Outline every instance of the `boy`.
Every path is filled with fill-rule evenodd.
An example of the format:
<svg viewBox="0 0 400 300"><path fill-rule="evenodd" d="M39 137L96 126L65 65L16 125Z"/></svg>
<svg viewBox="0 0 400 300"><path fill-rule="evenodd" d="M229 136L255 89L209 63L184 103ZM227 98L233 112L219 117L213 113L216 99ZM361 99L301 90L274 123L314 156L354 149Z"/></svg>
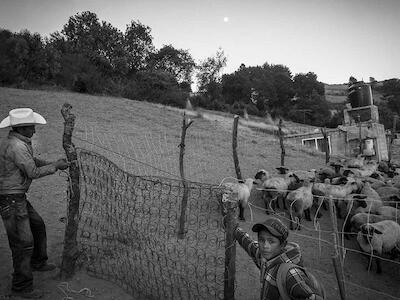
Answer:
<svg viewBox="0 0 400 300"><path fill-rule="evenodd" d="M279 266L284 263L290 263L301 266L303 265L299 245L295 243L288 243L287 241L289 230L278 218L270 217L261 223L257 223L252 227L252 231L258 233L258 241L252 240L247 233L238 227L235 233L238 242L254 261L260 270L260 277L261 287L260 300L275 300L282 299L276 281ZM310 286L309 278L305 275L301 268L294 267L289 269L286 275L286 289L287 293L291 299L301 300L321 300L322 298L316 294Z"/></svg>

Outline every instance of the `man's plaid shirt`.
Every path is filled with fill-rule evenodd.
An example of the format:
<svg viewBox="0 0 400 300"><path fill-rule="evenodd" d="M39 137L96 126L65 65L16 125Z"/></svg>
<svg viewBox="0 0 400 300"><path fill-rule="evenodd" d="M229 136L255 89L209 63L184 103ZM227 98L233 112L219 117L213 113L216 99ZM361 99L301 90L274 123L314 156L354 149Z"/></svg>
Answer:
<svg viewBox="0 0 400 300"><path fill-rule="evenodd" d="M302 260L299 245L295 243L288 243L283 253L272 259L267 261L261 257L258 242L251 239L249 235L240 228L237 228L235 234L237 241L253 260L260 270L260 278L261 286L260 300L275 300L280 299L280 296L276 281L278 269L281 263L291 263L302 266ZM309 286L309 281L308 279L300 268L291 268L287 274L286 283L287 292L290 297L297 300L318 299Z"/></svg>

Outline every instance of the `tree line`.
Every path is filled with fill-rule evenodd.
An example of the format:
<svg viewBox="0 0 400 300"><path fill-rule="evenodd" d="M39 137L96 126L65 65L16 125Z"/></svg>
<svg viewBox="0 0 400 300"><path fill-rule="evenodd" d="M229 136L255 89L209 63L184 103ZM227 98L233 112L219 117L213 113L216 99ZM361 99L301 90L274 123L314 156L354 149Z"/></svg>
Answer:
<svg viewBox="0 0 400 300"><path fill-rule="evenodd" d="M164 45L159 49L154 48L151 28L133 19L123 32L104 21L100 21L95 13L86 11L70 17L61 30L44 37L26 30L14 33L6 29L0 29L0 85L27 88L52 85L83 93L111 95L181 107L185 106L189 97L193 105L209 109L227 111L242 115L246 111L250 114L261 116L284 117L297 122L320 126L334 127L341 123L340 113L332 114L332 105L325 100L324 84L318 81L317 75L312 72L293 75L287 66L266 63L261 66L246 66L242 64L236 72L221 75L227 59L222 49L218 49L214 55L196 63L188 50L177 49L171 45ZM193 96L191 89L195 77L199 91Z"/></svg>

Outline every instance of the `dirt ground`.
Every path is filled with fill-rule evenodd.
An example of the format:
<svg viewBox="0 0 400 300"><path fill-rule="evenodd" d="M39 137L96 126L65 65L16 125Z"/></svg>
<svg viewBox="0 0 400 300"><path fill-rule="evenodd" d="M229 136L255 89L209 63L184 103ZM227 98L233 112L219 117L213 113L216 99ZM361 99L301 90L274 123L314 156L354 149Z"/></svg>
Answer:
<svg viewBox="0 0 400 300"><path fill-rule="evenodd" d="M49 125L37 127L37 134L33 141L37 155L48 160L54 160L64 155L61 143L63 121L59 112L63 103L67 101L73 105L73 111L77 116L77 125L82 131L81 137L84 137L89 124L105 134L113 135L116 140L115 133L131 135L143 129L155 131L170 130L175 137L179 139L181 122L181 112L142 102L106 97L97 97L65 92L30 91L4 88L0 88L0 117L4 118L10 109L17 107L31 107L46 117ZM199 181L205 177L195 177L201 171L206 170L206 181L219 183L222 178L235 175L232 162L225 157L231 156L231 120L216 118L211 120L209 115L207 118L196 118L192 130L197 130L199 140L196 146L198 151L212 153L207 156L192 156L205 162L194 167L188 174ZM63 244L63 240L65 224L59 220L66 215L66 178L61 174L57 174L34 181L28 195L29 200L45 220L48 234L48 249L50 261L60 266ZM357 285L346 284L347 299L400 299L400 264L382 263L383 273L378 275L374 271L366 272L367 259L356 253L348 252L345 259L345 279ZM64 299L86 299L91 295L85 294L89 289L93 299L133 299L115 284L89 276L80 270L67 284L57 277L58 270L48 273L34 273L35 285L45 291L45 300ZM304 230L297 233L291 231L290 239L300 244L306 265L323 281L328 294L328 300L340 299L331 259L332 246L319 241L323 239L331 242L332 238L328 233ZM239 151L243 173L252 176L261 166L274 173L274 167L280 164L279 145L272 139L264 135L265 143L260 138L261 132L245 132L241 137L246 147ZM245 300L258 299L259 291L258 270L239 245L237 251L237 279L236 298ZM4 227L0 224L0 299L5 299L9 289L10 275L12 271L11 258ZM308 169L322 167L324 156L315 154L289 147L287 151L287 165L294 169ZM249 232L253 222L264 219L265 214L255 192L251 198L252 210L246 210L246 220L239 225ZM325 211L324 216L320 221L320 229L325 230L331 229L331 222L328 215ZM346 247L357 250L354 240L346 241ZM313 223L304 221L305 228L313 229ZM2 129L0 133L0 138L6 136L9 131ZM221 131L210 132L209 127L216 128L223 127ZM191 148L187 148L189 162ZM68 297L62 290L67 291ZM266 151L266 146L271 147Z"/></svg>

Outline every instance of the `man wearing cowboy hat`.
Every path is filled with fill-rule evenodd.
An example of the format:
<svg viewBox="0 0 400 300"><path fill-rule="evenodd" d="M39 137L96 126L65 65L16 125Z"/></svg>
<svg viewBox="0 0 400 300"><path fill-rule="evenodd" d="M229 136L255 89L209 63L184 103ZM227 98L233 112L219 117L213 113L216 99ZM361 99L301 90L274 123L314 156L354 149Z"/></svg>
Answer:
<svg viewBox="0 0 400 300"><path fill-rule="evenodd" d="M69 165L64 158L51 163L34 157L31 138L35 132L35 124L46 124L46 120L39 114L28 108L18 108L10 111L9 116L1 121L0 128L12 127L8 136L0 144L0 212L7 234L10 248L12 253L14 272L12 276L12 295L24 298L39 298L43 297L43 292L37 289L33 289L33 278L32 271L49 271L54 269L55 265L47 263L47 246L46 231L44 221L27 200L26 194L33 179L52 174L59 170L65 170Z"/></svg>

